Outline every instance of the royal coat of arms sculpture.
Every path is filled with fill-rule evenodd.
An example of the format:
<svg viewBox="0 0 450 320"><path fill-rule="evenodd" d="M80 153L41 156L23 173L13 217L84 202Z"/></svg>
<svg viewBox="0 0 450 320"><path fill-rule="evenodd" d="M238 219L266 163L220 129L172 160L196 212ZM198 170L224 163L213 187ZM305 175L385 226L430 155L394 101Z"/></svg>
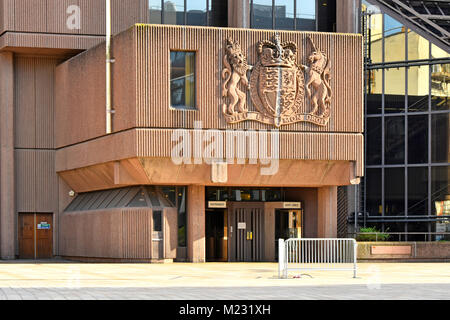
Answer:
<svg viewBox="0 0 450 320"><path fill-rule="evenodd" d="M329 59L325 53L317 49L311 38L308 37L313 51L308 58L308 65L297 65L297 45L292 41L281 42L278 33L273 42L268 40L260 41L257 48L259 59L254 67L249 65L242 51L239 43L229 38L227 39L223 61L222 80L222 96L224 100L222 111L228 123L236 123L247 120L253 120L279 127L284 125L302 121L310 122L324 127L329 121L332 92L330 85L330 70ZM251 98L255 111L248 111L246 90L249 90ZM312 108L309 112L305 112L305 92ZM250 82L246 75L250 71Z"/></svg>

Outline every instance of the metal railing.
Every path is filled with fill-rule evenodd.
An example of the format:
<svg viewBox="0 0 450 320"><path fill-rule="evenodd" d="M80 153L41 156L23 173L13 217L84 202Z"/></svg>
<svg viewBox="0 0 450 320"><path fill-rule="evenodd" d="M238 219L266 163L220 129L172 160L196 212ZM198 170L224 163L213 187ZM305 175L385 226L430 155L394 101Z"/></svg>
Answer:
<svg viewBox="0 0 450 320"><path fill-rule="evenodd" d="M424 241L431 241L432 236L439 236L439 235L443 236L441 240L450 240L450 232L347 232L348 235L356 238L360 235L375 235L375 240L357 240L360 241L408 241L406 236L413 235L424 235ZM390 235L387 239L383 239L386 235ZM399 236L394 238L390 236ZM410 241L417 241L416 239ZM382 234L383 236L378 237ZM440 240L435 240L438 241Z"/></svg>
<svg viewBox="0 0 450 320"><path fill-rule="evenodd" d="M357 244L355 239L315 238L295 238L285 240L279 239L278 274L279 278L287 278L289 271L296 270L300 271L305 270L353 270L353 277L356 278L357 268Z"/></svg>

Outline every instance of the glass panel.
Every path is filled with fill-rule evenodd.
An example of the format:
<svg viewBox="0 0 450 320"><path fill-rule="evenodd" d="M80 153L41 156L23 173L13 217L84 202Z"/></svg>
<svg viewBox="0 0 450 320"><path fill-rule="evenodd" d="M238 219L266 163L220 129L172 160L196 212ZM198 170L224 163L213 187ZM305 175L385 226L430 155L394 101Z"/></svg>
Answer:
<svg viewBox="0 0 450 320"><path fill-rule="evenodd" d="M400 116L401 117L385 117L385 164L403 164L405 159L404 146L405 141L404 132L404 117Z"/></svg>
<svg viewBox="0 0 450 320"><path fill-rule="evenodd" d="M431 46L431 58L448 58L450 57L450 53L449 53L445 51L433 44Z"/></svg>
<svg viewBox="0 0 450 320"><path fill-rule="evenodd" d="M397 69L386 69L385 72L385 107L385 113L393 113L404 112L405 104L405 68L399 68Z"/></svg>
<svg viewBox="0 0 450 320"><path fill-rule="evenodd" d="M367 114L378 114L382 113L382 70L370 70L369 73L368 85L367 106Z"/></svg>
<svg viewBox="0 0 450 320"><path fill-rule="evenodd" d="M449 216L450 214L450 166L444 166L440 167L431 167L431 201L432 215L444 216L443 215Z"/></svg>
<svg viewBox="0 0 450 320"><path fill-rule="evenodd" d="M294 0L275 0L275 9L274 7L275 15L275 29L294 30Z"/></svg>
<svg viewBox="0 0 450 320"><path fill-rule="evenodd" d="M432 110L450 110L450 64L439 64L437 65L432 65L431 76L431 106Z"/></svg>
<svg viewBox="0 0 450 320"><path fill-rule="evenodd" d="M428 215L428 167L409 167L408 170L408 215Z"/></svg>
<svg viewBox="0 0 450 320"><path fill-rule="evenodd" d="M161 232L162 230L162 211L153 211L153 231L157 232Z"/></svg>
<svg viewBox="0 0 450 320"><path fill-rule="evenodd" d="M384 15L384 30L385 52L385 62L398 61L405 61L405 27L400 23L394 19L387 15Z"/></svg>
<svg viewBox="0 0 450 320"><path fill-rule="evenodd" d="M449 127L450 121L449 112L444 114L432 114L431 117L431 142L432 162L450 162L450 150L449 131Z"/></svg>
<svg viewBox="0 0 450 320"><path fill-rule="evenodd" d="M207 26L206 14L207 10L207 0L187 0L186 2L187 20L187 25Z"/></svg>
<svg viewBox="0 0 450 320"><path fill-rule="evenodd" d="M178 187L177 190L177 198L178 220L178 246L181 247L186 247L187 232L186 227L187 229L186 222L186 188L184 187Z"/></svg>
<svg viewBox="0 0 450 320"><path fill-rule="evenodd" d="M428 232L428 222L411 222L407 224L408 230L408 232L414 232L423 233ZM428 241L429 238L424 234L414 234L412 235L408 235L408 241Z"/></svg>
<svg viewBox="0 0 450 320"><path fill-rule="evenodd" d="M408 116L408 163L428 163L428 115L420 115L418 116Z"/></svg>
<svg viewBox="0 0 450 320"><path fill-rule="evenodd" d="M227 1L219 0L207 0L210 1L209 9L210 11L209 16L209 20L208 25L210 26L221 27L227 27L228 25L228 5L227 7L228 2Z"/></svg>
<svg viewBox="0 0 450 320"><path fill-rule="evenodd" d="M296 30L311 31L316 31L316 0L300 0L302 1L297 0L296 7Z"/></svg>
<svg viewBox="0 0 450 320"><path fill-rule="evenodd" d="M171 59L171 78L170 82L171 86L171 107L181 109L195 109L195 52L177 51L171 51L170 55Z"/></svg>
<svg viewBox="0 0 450 320"><path fill-rule="evenodd" d="M381 151L382 145L382 141L381 137L382 133L382 127L381 125L382 121L380 116L375 118L367 118L366 138L367 148L367 154L366 165L376 165L381 164L381 157L382 153Z"/></svg>
<svg viewBox="0 0 450 320"><path fill-rule="evenodd" d="M153 24L160 24L161 22L161 13L162 15L161 8L161 0L149 0L148 4L149 6L149 22Z"/></svg>
<svg viewBox="0 0 450 320"><path fill-rule="evenodd" d="M218 188L211 187L207 188L207 200L210 201L224 201L228 200L228 188Z"/></svg>
<svg viewBox="0 0 450 320"><path fill-rule="evenodd" d="M367 21L367 25L368 33L367 35L368 39L368 49L369 61L372 63L382 63L382 18L383 16L380 11L378 7L370 4L363 0L362 9L368 13L370 13L370 17Z"/></svg>
<svg viewBox="0 0 450 320"><path fill-rule="evenodd" d="M365 179L366 187L366 210L369 215L381 215L382 211L382 199L381 195L382 189L382 178L381 169L377 168L378 169L366 169L366 175Z"/></svg>
<svg viewBox="0 0 450 320"><path fill-rule="evenodd" d="M408 76L408 112L419 112L428 111L429 93L429 66L423 66L419 67L411 67L407 70Z"/></svg>
<svg viewBox="0 0 450 320"><path fill-rule="evenodd" d="M141 191L137 193L135 197L128 203L127 207L147 207L148 205L146 201L144 192L142 189Z"/></svg>
<svg viewBox="0 0 450 320"><path fill-rule="evenodd" d="M158 207L162 206L162 205L159 200L157 192L155 187L147 187L147 191L150 199L151 205L154 207Z"/></svg>
<svg viewBox="0 0 450 320"><path fill-rule="evenodd" d="M184 17L184 0L171 0L169 1L164 1L164 24L183 25L185 24Z"/></svg>
<svg viewBox="0 0 450 320"><path fill-rule="evenodd" d="M161 187L161 192L162 190L164 197L173 205L171 206L176 206L176 187Z"/></svg>
<svg viewBox="0 0 450 320"><path fill-rule="evenodd" d="M408 30L408 60L412 60L427 59L429 58L429 41L409 29Z"/></svg>
<svg viewBox="0 0 450 320"><path fill-rule="evenodd" d="M261 29L273 29L272 16L272 0L253 0L252 9L252 28Z"/></svg>
<svg viewBox="0 0 450 320"><path fill-rule="evenodd" d="M405 184L405 168L385 168L385 215L404 215L405 199L404 200Z"/></svg>

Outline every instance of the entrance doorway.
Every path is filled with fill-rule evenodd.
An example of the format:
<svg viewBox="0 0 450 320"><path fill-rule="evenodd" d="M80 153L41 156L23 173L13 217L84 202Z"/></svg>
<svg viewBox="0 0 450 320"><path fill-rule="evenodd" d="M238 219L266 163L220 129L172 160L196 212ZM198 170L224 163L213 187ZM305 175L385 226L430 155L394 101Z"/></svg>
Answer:
<svg viewBox="0 0 450 320"><path fill-rule="evenodd" d="M302 210L296 210L276 209L275 212L275 256L278 260L278 239L302 238L303 224Z"/></svg>
<svg viewBox="0 0 450 320"><path fill-rule="evenodd" d="M264 221L264 202L250 202L246 203L238 202L229 202L228 211L229 218L228 221L229 234L228 253L229 251L228 261L250 262L251 261L261 261L263 257Z"/></svg>
<svg viewBox="0 0 450 320"><path fill-rule="evenodd" d="M227 228L228 230L227 221L227 209L207 209L205 215L205 226L206 248L206 261L227 261Z"/></svg>
<svg viewBox="0 0 450 320"><path fill-rule="evenodd" d="M42 259L51 258L53 255L52 243L53 244L52 232L53 226L53 215L50 213L19 213L19 258L24 259Z"/></svg>

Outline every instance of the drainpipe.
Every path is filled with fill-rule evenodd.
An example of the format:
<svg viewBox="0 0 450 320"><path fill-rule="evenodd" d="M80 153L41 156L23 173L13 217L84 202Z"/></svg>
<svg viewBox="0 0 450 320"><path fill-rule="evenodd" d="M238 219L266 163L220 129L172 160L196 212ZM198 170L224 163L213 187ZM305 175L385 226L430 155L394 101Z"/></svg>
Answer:
<svg viewBox="0 0 450 320"><path fill-rule="evenodd" d="M106 0L106 134L110 134L112 131L112 115L114 112L112 109L112 105L111 82L111 66L112 62L111 55L111 0Z"/></svg>

